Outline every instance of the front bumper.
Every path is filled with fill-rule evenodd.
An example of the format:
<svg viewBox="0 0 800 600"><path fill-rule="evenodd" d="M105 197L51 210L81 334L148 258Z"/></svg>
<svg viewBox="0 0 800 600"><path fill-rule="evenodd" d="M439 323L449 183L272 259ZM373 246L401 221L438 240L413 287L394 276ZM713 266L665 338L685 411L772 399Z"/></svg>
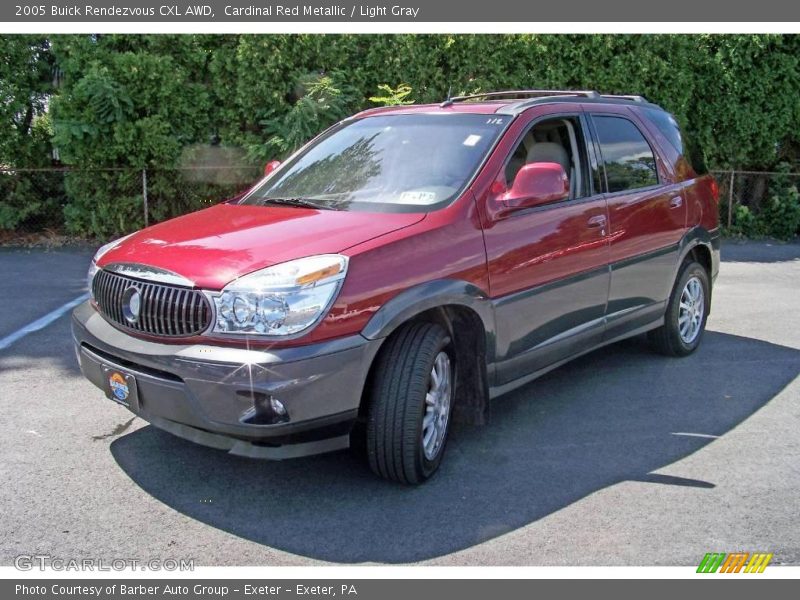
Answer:
<svg viewBox="0 0 800 600"><path fill-rule="evenodd" d="M245 456L273 459L291 458L346 448L349 444L349 433L356 419L369 368L381 342L356 335L311 345L273 350L251 350L210 345L160 344L131 336L110 325L87 301L74 310L72 329L81 370L90 381L102 389L107 389L108 369L118 370L133 376L136 390L134 399L125 406L154 425L185 439ZM278 422L265 416L271 398L279 400L286 409Z"/></svg>

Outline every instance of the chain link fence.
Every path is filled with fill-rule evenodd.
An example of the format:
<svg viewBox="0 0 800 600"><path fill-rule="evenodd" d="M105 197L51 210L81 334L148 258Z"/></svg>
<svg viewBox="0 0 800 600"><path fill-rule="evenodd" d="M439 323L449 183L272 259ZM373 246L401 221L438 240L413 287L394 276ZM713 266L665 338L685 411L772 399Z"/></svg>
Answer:
<svg viewBox="0 0 800 600"><path fill-rule="evenodd" d="M729 170L731 171L711 171L718 183L720 192L720 223L729 230L736 226L737 207L747 207L750 213L758 215L768 203L773 196L784 198L787 187L800 188L800 173L795 173Z"/></svg>
<svg viewBox="0 0 800 600"><path fill-rule="evenodd" d="M158 169L105 168L93 169L51 168L35 169L0 169L0 245L43 243L59 244L71 241L110 239L148 225L215 204L243 192L259 180L263 173L262 167L225 165ZM746 234L760 231L754 224L774 208L776 198L791 208L793 200L791 189L800 187L800 173L733 171L711 171L720 188L720 222L727 232ZM780 220L785 216L779 211L774 219Z"/></svg>

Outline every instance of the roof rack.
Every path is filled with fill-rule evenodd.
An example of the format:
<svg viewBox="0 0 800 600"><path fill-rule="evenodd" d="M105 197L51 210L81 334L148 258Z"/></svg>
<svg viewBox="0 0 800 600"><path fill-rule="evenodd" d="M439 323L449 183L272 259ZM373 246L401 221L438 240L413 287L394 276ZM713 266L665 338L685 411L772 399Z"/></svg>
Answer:
<svg viewBox="0 0 800 600"><path fill-rule="evenodd" d="M529 90L520 90L500 91L480 93L449 98L439 105L443 108L451 105L457 102L462 102L475 99L486 99L512 97L532 97L563 96L580 96L590 98L601 98L600 94L596 91L590 90L558 90L533 89Z"/></svg>
<svg viewBox="0 0 800 600"><path fill-rule="evenodd" d="M604 94L599 96L602 98L630 100L636 102L644 103L648 103L648 100L644 96L640 95L620 95Z"/></svg>

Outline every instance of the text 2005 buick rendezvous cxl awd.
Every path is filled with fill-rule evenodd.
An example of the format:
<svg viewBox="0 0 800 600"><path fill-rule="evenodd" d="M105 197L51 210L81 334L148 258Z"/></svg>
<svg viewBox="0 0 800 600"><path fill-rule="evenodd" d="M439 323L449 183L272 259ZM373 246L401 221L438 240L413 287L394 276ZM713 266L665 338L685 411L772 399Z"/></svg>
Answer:
<svg viewBox="0 0 800 600"><path fill-rule="evenodd" d="M694 170L673 117L639 97L534 90L455 98L438 105L370 109L333 126L280 165L272 162L264 179L239 198L137 232L98 250L89 273L92 299L74 311L73 330L83 374L112 398L153 424L183 438L241 455L280 459L346 448L354 432L363 435L371 468L382 477L408 483L424 482L441 463L453 414L479 422L488 401L581 354L626 337L647 332L658 350L673 357L691 354L701 341L719 262L716 182Z"/></svg>

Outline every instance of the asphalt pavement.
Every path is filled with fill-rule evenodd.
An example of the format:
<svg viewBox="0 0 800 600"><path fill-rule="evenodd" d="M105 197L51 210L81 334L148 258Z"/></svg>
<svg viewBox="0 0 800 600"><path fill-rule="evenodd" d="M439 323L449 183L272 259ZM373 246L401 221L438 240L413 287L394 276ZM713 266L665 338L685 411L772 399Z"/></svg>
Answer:
<svg viewBox="0 0 800 600"><path fill-rule="evenodd" d="M43 553L62 558L193 558L196 565L285 565L335 563L423 563L447 565L697 565L706 552L761 551L774 553L773 564L800 564L800 532L797 493L800 485L800 253L799 244L726 243L706 335L697 353L685 359L667 359L651 352L642 338L630 340L587 355L492 403L488 426L455 428L440 474L423 487L407 488L375 479L362 460L348 452L278 463L234 457L184 441L155 429L108 400L79 374L70 338L68 313L0 349L0 565L10 565L16 555ZM83 294L91 250L0 250L0 341Z"/></svg>

